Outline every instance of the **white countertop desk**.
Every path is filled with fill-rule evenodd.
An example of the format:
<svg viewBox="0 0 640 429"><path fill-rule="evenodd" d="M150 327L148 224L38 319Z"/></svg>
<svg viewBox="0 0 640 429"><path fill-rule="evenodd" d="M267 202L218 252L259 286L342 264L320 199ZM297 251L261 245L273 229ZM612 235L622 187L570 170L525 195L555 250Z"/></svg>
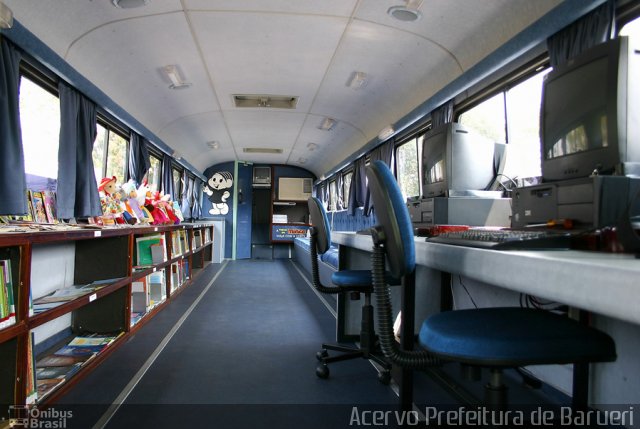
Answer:
<svg viewBox="0 0 640 429"><path fill-rule="evenodd" d="M640 260L629 254L616 254L599 252L566 250L498 251L426 242L425 238L415 237L416 264L439 270L472 278L493 285L566 304L578 308L640 325ZM334 243L366 251L372 251L372 236L343 232L332 232L332 239Z"/></svg>

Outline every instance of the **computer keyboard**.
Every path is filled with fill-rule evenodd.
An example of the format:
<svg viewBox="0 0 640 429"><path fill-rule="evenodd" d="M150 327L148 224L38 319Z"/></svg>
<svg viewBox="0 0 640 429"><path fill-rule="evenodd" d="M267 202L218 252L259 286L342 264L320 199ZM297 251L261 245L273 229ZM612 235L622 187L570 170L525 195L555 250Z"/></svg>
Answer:
<svg viewBox="0 0 640 429"><path fill-rule="evenodd" d="M557 231L504 230L470 229L465 231L461 231L445 232L433 237L428 238L426 242L431 242L499 250L555 249L569 249L570 245L571 237L569 233Z"/></svg>

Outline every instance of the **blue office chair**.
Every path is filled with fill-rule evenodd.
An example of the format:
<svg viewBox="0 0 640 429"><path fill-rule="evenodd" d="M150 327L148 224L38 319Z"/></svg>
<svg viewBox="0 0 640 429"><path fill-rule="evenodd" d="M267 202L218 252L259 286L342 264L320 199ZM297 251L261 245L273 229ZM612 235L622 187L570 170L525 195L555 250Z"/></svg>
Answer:
<svg viewBox="0 0 640 429"><path fill-rule="evenodd" d="M319 276L318 259L318 254L323 254L329 250L331 243L330 229L326 212L321 202L317 198L313 197L308 199L309 210L312 222L310 246L312 274L312 282L315 289L322 293L329 294L336 294L349 292L352 299L360 299L360 293L364 294L365 301L362 307L362 316L360 336L360 347L352 347L336 344L322 344L322 350L317 354L317 358L320 362L316 369L317 376L321 378L328 378L330 373L328 363L359 358L371 359L383 368L378 374L379 380L385 384L389 383L391 365L387 362L379 351L376 352L376 336L374 328L374 312L371 303L371 294L373 290L370 270L342 270L332 273L331 280L335 286L325 286L321 284ZM328 350L341 352L342 354L329 357Z"/></svg>
<svg viewBox="0 0 640 429"><path fill-rule="evenodd" d="M415 252L411 221L400 190L392 173L383 162L375 161L368 166L366 172L376 215L379 225L373 229L374 251L372 258L372 270L378 317L380 342L385 356L394 364L411 368L422 368L443 361L456 361L467 365L491 368L492 376L486 392L485 400L490 403L502 403L506 402L505 389L500 376L502 368L532 365L571 363L581 365L587 365L592 362L606 362L616 360L615 342L606 334L569 318L543 310L524 308L490 308L448 311L431 316L422 324L419 336L419 344L426 350L409 352L400 349L393 339L389 287L384 280L386 259L392 276L401 277L413 273L415 265ZM574 378L573 394L574 406L585 407L589 384L585 379L577 384Z"/></svg>

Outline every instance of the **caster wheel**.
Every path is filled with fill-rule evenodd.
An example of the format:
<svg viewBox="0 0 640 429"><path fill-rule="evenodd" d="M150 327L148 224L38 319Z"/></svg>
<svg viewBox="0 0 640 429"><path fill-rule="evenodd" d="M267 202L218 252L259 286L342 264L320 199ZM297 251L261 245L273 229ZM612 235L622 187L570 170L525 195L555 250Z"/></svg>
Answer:
<svg viewBox="0 0 640 429"><path fill-rule="evenodd" d="M322 361L324 358L328 357L328 352L326 349L322 349L322 350L316 353L316 357L318 361Z"/></svg>
<svg viewBox="0 0 640 429"><path fill-rule="evenodd" d="M320 378L324 379L328 378L330 373L329 370L328 366L325 364L319 364L316 369L316 375Z"/></svg>
<svg viewBox="0 0 640 429"><path fill-rule="evenodd" d="M385 385L387 385L389 384L391 379L390 372L386 370L378 373L378 378L379 382Z"/></svg>

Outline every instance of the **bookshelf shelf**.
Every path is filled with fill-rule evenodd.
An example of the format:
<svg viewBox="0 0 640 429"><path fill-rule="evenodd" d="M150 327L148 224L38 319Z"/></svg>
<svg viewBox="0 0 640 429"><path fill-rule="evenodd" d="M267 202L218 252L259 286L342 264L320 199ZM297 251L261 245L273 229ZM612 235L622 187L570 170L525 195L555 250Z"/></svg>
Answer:
<svg viewBox="0 0 640 429"><path fill-rule="evenodd" d="M194 268L202 268L211 260L213 229L211 222L170 226L91 229L80 228L58 231L0 233L0 274L6 274L0 285L0 382L0 403L22 406L34 403L45 405L54 401L75 384L80 378L98 365L131 334L169 304L172 296L188 286L194 277ZM108 335L117 337L110 345L82 364L63 375L38 367L36 363L63 343L82 335ZM158 246L150 253L143 269L134 269L140 262L143 250L140 243L154 240ZM140 301L138 289L141 280L147 283L144 313L133 323ZM63 377L62 381L46 379L52 387L47 391L44 380L40 379L40 392L47 395L38 397L38 381L36 375ZM0 411L0 418L9 419L8 411Z"/></svg>

